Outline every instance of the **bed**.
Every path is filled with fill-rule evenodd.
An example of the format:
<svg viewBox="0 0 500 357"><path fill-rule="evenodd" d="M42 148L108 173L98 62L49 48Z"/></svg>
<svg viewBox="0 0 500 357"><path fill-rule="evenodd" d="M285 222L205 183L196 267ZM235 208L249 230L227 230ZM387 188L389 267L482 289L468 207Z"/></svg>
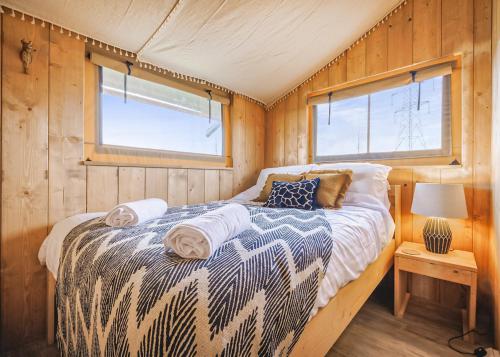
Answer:
<svg viewBox="0 0 500 357"><path fill-rule="evenodd" d="M391 214L395 222L394 238L388 243L374 262L370 264L360 276L340 289L334 297L310 320L292 351L291 356L324 356L334 344L380 282L393 265L394 261L394 252L401 243L401 185L392 185L388 195L391 203Z"/></svg>
<svg viewBox="0 0 500 357"><path fill-rule="evenodd" d="M369 256L357 265L351 266L347 265L346 272L326 275L323 280L326 284L321 284L318 294L308 320L300 334L293 343L294 346L290 354L294 356L301 356L306 355L317 356L324 355L334 343L393 264L393 258L395 249L400 242L401 198L400 186L392 186L388 193L391 204L391 214L395 225L392 232L385 232L393 238L374 246L373 250L377 254ZM360 209L356 207L348 207L335 212L327 212L326 216L331 226L346 227L354 233L346 235L344 241L348 242L349 238L359 234L360 229L370 232L370 223L377 214L366 213L370 210ZM54 343L54 334L56 327L56 308L55 304L56 288L56 283L54 271L54 262L47 273L47 340L49 344ZM358 241L358 251L352 250L344 256L360 254L359 247L365 246L368 241ZM340 247L339 251L346 250L350 251L351 246ZM89 216L82 216L79 220L89 219ZM53 257L52 261L58 261L58 257ZM357 226L355 222L365 222ZM351 225L345 222L351 220ZM79 222L72 222L73 226Z"/></svg>

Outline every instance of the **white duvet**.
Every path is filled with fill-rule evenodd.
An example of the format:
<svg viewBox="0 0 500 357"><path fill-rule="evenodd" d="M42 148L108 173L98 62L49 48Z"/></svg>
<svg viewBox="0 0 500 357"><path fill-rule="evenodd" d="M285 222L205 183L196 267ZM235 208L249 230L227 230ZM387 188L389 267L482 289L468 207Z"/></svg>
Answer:
<svg viewBox="0 0 500 357"><path fill-rule="evenodd" d="M394 232L394 223L387 208L373 196L348 192L345 205L341 209L324 211L332 229L334 236L333 252L318 294L311 316L315 315L320 307L324 307L340 288L359 277L369 264L376 260L382 250L392 237ZM38 256L40 263L46 265L48 269L57 280L57 275L60 257L64 239L72 229L83 222L106 214L106 212L80 214L70 217L56 224L41 246ZM233 198L232 201L243 203L257 197L254 187Z"/></svg>

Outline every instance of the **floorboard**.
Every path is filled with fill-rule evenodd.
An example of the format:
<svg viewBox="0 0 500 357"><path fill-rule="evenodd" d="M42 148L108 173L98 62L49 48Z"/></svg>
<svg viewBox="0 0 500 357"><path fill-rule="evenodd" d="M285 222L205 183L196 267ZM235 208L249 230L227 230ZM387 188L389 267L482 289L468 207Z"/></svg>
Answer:
<svg viewBox="0 0 500 357"><path fill-rule="evenodd" d="M443 356L462 356L448 348L447 343L448 338L461 333L461 318L459 310L449 309L427 301L418 299L411 299L403 319L397 319L392 315L392 299L372 296L329 352L326 357L350 357L409 356ZM45 341L39 341L13 351L7 352L4 357L38 356L43 357L54 357L59 355L55 346L47 346ZM461 341L457 341L456 345L460 348L471 350L473 346ZM488 337L479 337L479 341L486 346L490 345Z"/></svg>
<svg viewBox="0 0 500 357"><path fill-rule="evenodd" d="M383 302L371 297L328 353L327 357L342 356L361 356L365 357L392 356L418 357L425 356L463 356L447 347L447 342L450 337L461 334L461 315L459 309L449 309L428 301L414 298L410 300L407 310L403 319L397 319L392 313L392 301ZM472 351L475 346L456 339L453 345L466 351ZM491 346L488 336L477 336L477 341L486 346ZM488 329L477 327L481 332Z"/></svg>

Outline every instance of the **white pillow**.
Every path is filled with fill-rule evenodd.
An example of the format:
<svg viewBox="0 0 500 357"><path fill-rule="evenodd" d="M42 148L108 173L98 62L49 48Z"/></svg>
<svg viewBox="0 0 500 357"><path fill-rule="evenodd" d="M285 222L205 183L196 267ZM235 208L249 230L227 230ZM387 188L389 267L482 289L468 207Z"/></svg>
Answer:
<svg viewBox="0 0 500 357"><path fill-rule="evenodd" d="M280 167L276 167L268 168L261 170L261 171L256 184L259 194L264 186L268 176L271 174L297 174L305 172L308 172L313 169L316 165L314 164L308 164L304 165L286 166Z"/></svg>
<svg viewBox="0 0 500 357"><path fill-rule="evenodd" d="M352 182L347 192L354 192L370 194L378 199L388 208L390 207L390 202L388 198L388 193L389 187L388 176L392 168L384 165L367 163L334 163L330 164L316 164L313 170L330 170L349 169L353 171Z"/></svg>

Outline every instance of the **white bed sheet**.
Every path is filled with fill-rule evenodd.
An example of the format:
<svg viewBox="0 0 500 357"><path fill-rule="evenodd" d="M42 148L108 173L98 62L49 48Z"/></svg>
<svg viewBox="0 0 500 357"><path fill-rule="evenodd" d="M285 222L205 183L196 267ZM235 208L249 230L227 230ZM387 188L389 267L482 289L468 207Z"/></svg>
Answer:
<svg viewBox="0 0 500 357"><path fill-rule="evenodd" d="M356 194L351 200L340 209L324 211L332 229L335 239L334 239L332 255L327 268L325 276L321 284L315 304L311 313L311 317L315 315L320 307L324 307L337 292L350 281L357 279L370 263L376 260L385 246L393 236L395 226L391 216L386 207L377 200L369 196ZM61 251L64 239L73 228L83 222L107 214L105 212L74 215L56 224L41 246L38 256L41 264L45 264L56 280ZM251 188L231 200L244 203L256 197L255 190Z"/></svg>
<svg viewBox="0 0 500 357"><path fill-rule="evenodd" d="M332 254L313 309L311 316L315 315L320 307L324 307L335 296L339 289L351 281L356 279L364 272L368 265L377 259L389 240L383 214L370 208L354 206L345 206L338 210L324 210L331 226L334 237Z"/></svg>
<svg viewBox="0 0 500 357"><path fill-rule="evenodd" d="M50 233L43 242L38 253L38 259L42 265L46 265L48 270L51 272L55 279L57 279L57 275L62 248L64 239L70 232L75 227L84 222L100 216L105 216L108 212L97 212L93 213L88 213L78 214L67 218L55 224Z"/></svg>

